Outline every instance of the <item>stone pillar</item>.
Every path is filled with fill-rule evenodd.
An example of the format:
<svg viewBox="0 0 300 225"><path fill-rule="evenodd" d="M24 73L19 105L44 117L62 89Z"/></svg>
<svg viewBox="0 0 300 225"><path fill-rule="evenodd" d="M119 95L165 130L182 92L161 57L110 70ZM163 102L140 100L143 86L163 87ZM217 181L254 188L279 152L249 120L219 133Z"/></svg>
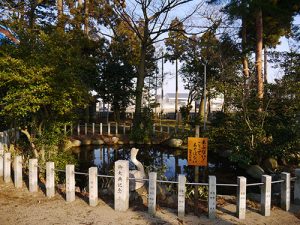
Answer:
<svg viewBox="0 0 300 225"><path fill-rule="evenodd" d="M67 202L71 202L75 200L75 170L74 165L66 165L66 200Z"/></svg>
<svg viewBox="0 0 300 225"><path fill-rule="evenodd" d="M110 123L107 124L108 128L108 135L110 135Z"/></svg>
<svg viewBox="0 0 300 225"><path fill-rule="evenodd" d="M38 190L38 160L36 159L29 159L29 191L32 192L37 192Z"/></svg>
<svg viewBox="0 0 300 225"><path fill-rule="evenodd" d="M94 136L95 132L95 123L92 123L92 133Z"/></svg>
<svg viewBox="0 0 300 225"><path fill-rule="evenodd" d="M156 202L157 178L157 174L156 172L152 172L150 173L149 174L149 189L148 206L148 210L149 214L154 215L155 215L156 211Z"/></svg>
<svg viewBox="0 0 300 225"><path fill-rule="evenodd" d="M80 124L78 124L77 127L77 133L79 137L80 135Z"/></svg>
<svg viewBox="0 0 300 225"><path fill-rule="evenodd" d="M98 176L97 178L98 168L96 167L90 167L89 170L89 205L92 206L97 206L98 202Z"/></svg>
<svg viewBox="0 0 300 225"><path fill-rule="evenodd" d="M291 183L290 177L290 173L282 172L281 175L281 179L285 181L281 183L281 208L286 211L289 211L290 209L290 181Z"/></svg>
<svg viewBox="0 0 300 225"><path fill-rule="evenodd" d="M14 160L14 184L16 188L21 188L23 183L22 177L23 179L22 172L22 156L16 156Z"/></svg>
<svg viewBox="0 0 300 225"><path fill-rule="evenodd" d="M100 124L100 128L99 126L100 131L99 129L100 135L102 135L103 128L101 127L103 126L101 122Z"/></svg>
<svg viewBox="0 0 300 225"><path fill-rule="evenodd" d="M118 123L115 123L115 133L117 136L118 132Z"/></svg>
<svg viewBox="0 0 300 225"><path fill-rule="evenodd" d="M208 204L208 215L210 219L215 219L216 217L216 177L214 176L209 176L209 187Z"/></svg>
<svg viewBox="0 0 300 225"><path fill-rule="evenodd" d="M261 214L264 216L270 216L271 202L271 185L272 177L268 175L263 175L262 178L262 183L264 183L261 188Z"/></svg>
<svg viewBox="0 0 300 225"><path fill-rule="evenodd" d="M129 161L125 160L119 160L115 162L115 166L114 189L114 209L117 211L126 211L129 207Z"/></svg>
<svg viewBox="0 0 300 225"><path fill-rule="evenodd" d="M237 206L236 210L237 216L239 219L245 219L246 209L246 178L241 176L239 176L238 178L237 176L237 181L238 185L237 190Z"/></svg>
<svg viewBox="0 0 300 225"><path fill-rule="evenodd" d="M87 123L85 123L85 134L86 136L88 132L87 127Z"/></svg>
<svg viewBox="0 0 300 225"><path fill-rule="evenodd" d="M9 183L11 180L11 153L4 153L4 166L3 170L4 176L4 181L5 183Z"/></svg>
<svg viewBox="0 0 300 225"><path fill-rule="evenodd" d="M0 177L3 177L4 163L4 150L2 149L0 149ZM0 145L2 144L1 142Z"/></svg>
<svg viewBox="0 0 300 225"><path fill-rule="evenodd" d="M178 177L178 217L180 218L184 217L185 213L185 198L186 186L185 188L186 179L185 175L180 174Z"/></svg>
<svg viewBox="0 0 300 225"><path fill-rule="evenodd" d="M54 162L47 162L46 165L46 196L50 198L55 196L55 175L54 166Z"/></svg>
<svg viewBox="0 0 300 225"><path fill-rule="evenodd" d="M295 204L300 205L300 168L297 168L295 171L296 178L294 186L294 202Z"/></svg>

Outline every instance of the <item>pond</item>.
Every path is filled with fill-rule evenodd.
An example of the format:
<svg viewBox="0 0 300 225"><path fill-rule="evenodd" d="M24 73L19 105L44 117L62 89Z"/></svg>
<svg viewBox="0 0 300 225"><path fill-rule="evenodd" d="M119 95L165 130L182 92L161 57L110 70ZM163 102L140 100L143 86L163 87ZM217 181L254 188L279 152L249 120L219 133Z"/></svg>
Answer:
<svg viewBox="0 0 300 225"><path fill-rule="evenodd" d="M159 145L148 146L142 145L138 146L134 145L139 151L137 158L145 167L145 171L156 171L158 174L158 179L176 180L179 173L180 174L186 174L188 182L194 182L194 166L187 166L187 151L183 150L159 146ZM113 174L114 161L121 159L130 161L130 150L134 146L87 146L73 149L79 162L79 170L83 172L87 172L89 167L97 165L99 174ZM209 152L208 157L208 167L204 168L200 168L200 182L207 182L208 178L208 175L215 175L217 179L217 183L236 183L237 176L245 176L245 171L238 168L238 167L227 159L219 156L213 153ZM130 169L136 169L133 163L130 162ZM231 192L235 191L234 187Z"/></svg>

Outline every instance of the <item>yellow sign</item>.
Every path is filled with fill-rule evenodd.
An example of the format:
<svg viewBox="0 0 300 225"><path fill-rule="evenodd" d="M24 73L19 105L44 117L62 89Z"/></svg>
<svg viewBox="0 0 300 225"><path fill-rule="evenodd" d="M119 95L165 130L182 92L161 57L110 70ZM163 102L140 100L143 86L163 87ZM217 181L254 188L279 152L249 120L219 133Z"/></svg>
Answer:
<svg viewBox="0 0 300 225"><path fill-rule="evenodd" d="M207 156L208 142L208 138L203 138L189 137L188 140L188 165L201 166L207 166Z"/></svg>

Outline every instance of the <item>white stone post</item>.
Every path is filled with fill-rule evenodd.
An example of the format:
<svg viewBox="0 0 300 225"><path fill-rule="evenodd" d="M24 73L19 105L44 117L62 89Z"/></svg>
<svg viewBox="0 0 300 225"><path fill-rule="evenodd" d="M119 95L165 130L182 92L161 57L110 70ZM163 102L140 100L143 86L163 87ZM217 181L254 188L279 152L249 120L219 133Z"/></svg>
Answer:
<svg viewBox="0 0 300 225"><path fill-rule="evenodd" d="M55 196L55 177L54 162L46 162L46 196L50 198Z"/></svg>
<svg viewBox="0 0 300 225"><path fill-rule="evenodd" d="M86 136L88 131L87 128L87 123L85 123L85 134Z"/></svg>
<svg viewBox="0 0 300 225"><path fill-rule="evenodd" d="M4 149L0 149L0 177L3 177L4 163ZM1 142L0 145L2 144Z"/></svg>
<svg viewBox="0 0 300 225"><path fill-rule="evenodd" d="M208 213L209 219L215 219L216 217L216 185L216 177L214 176L209 176L209 187L208 204Z"/></svg>
<svg viewBox="0 0 300 225"><path fill-rule="evenodd" d="M77 133L79 137L80 135L80 124L78 124L77 127Z"/></svg>
<svg viewBox="0 0 300 225"><path fill-rule="evenodd" d="M117 211L126 211L129 207L129 161L125 160L119 160L115 162L114 192L114 209Z"/></svg>
<svg viewBox="0 0 300 225"><path fill-rule="evenodd" d="M103 127L102 123L100 123L100 128L99 126L100 131L99 129L100 135L102 135Z"/></svg>
<svg viewBox="0 0 300 225"><path fill-rule="evenodd" d="M22 156L16 156L14 160L14 184L16 188L21 188L23 183L22 176Z"/></svg>
<svg viewBox="0 0 300 225"><path fill-rule="evenodd" d="M148 210L149 214L154 215L155 215L156 211L156 203L157 181L157 173L155 172L150 172L149 175L149 188L148 206Z"/></svg>
<svg viewBox="0 0 300 225"><path fill-rule="evenodd" d="M107 124L108 128L108 135L110 135L110 123Z"/></svg>
<svg viewBox="0 0 300 225"><path fill-rule="evenodd" d="M261 188L261 214L264 216L270 216L271 202L271 185L272 177L268 175L263 175L262 178L262 183L264 183Z"/></svg>
<svg viewBox="0 0 300 225"><path fill-rule="evenodd" d="M66 200L67 202L71 202L75 200L75 170L74 165L66 165Z"/></svg>
<svg viewBox="0 0 300 225"><path fill-rule="evenodd" d="M246 178L241 176L239 176L238 178L237 176L237 181L238 185L237 190L237 204L236 209L237 217L240 219L245 219L246 209Z"/></svg>
<svg viewBox="0 0 300 225"><path fill-rule="evenodd" d="M9 183L11 180L11 153L4 153L4 170L3 168L4 174L4 181L5 183Z"/></svg>
<svg viewBox="0 0 300 225"><path fill-rule="evenodd" d="M115 133L117 136L118 132L118 123L115 123Z"/></svg>
<svg viewBox="0 0 300 225"><path fill-rule="evenodd" d="M295 179L294 190L294 203L298 205L300 205L300 168L297 168L295 171L296 181Z"/></svg>
<svg viewBox="0 0 300 225"><path fill-rule="evenodd" d="M290 209L290 184L291 180L290 177L290 173L282 172L281 175L281 179L285 181L281 183L281 208L286 211L289 211Z"/></svg>
<svg viewBox="0 0 300 225"><path fill-rule="evenodd" d="M95 132L95 123L92 123L92 133L94 136Z"/></svg>
<svg viewBox="0 0 300 225"><path fill-rule="evenodd" d="M98 168L96 167L90 167L89 170L89 205L92 206L97 206L98 202L98 176L97 178Z"/></svg>
<svg viewBox="0 0 300 225"><path fill-rule="evenodd" d="M185 175L180 174L179 176L178 174L178 217L180 218L184 217L185 213L185 195L186 189L185 182L186 184L186 179Z"/></svg>
<svg viewBox="0 0 300 225"><path fill-rule="evenodd" d="M36 159L29 159L29 191L32 192L37 192L38 190L38 160Z"/></svg>

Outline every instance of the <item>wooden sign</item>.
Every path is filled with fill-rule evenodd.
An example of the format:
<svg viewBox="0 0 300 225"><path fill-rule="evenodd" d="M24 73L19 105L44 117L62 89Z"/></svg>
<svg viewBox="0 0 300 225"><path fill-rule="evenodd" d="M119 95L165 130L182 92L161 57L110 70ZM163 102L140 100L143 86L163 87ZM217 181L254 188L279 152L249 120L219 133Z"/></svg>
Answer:
<svg viewBox="0 0 300 225"><path fill-rule="evenodd" d="M189 137L188 140L188 165L201 166L207 166L207 156L208 142L208 138L203 138Z"/></svg>

